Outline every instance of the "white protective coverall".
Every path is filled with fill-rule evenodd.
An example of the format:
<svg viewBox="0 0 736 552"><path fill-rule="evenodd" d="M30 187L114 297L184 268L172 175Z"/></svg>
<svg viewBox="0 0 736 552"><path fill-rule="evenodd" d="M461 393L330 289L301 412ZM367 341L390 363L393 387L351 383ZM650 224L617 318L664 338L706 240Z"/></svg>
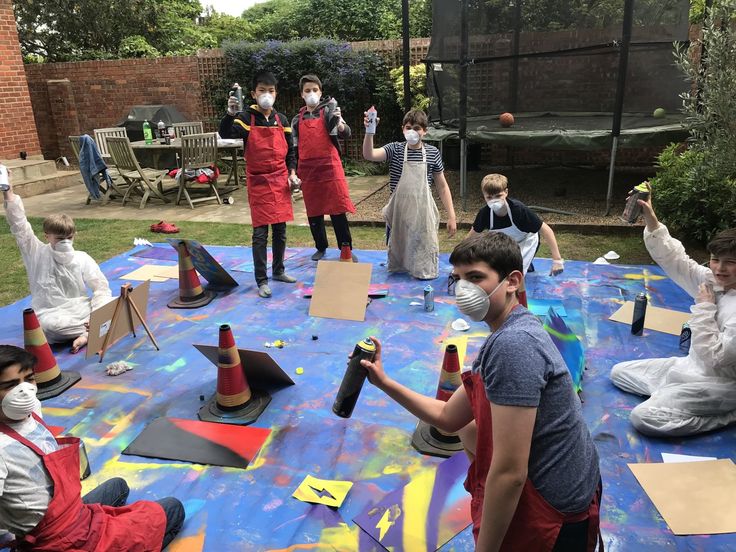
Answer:
<svg viewBox="0 0 736 552"><path fill-rule="evenodd" d="M54 251L49 244L43 242L37 238L26 218L24 207L21 198L16 195L13 200L5 202L6 214L10 229L18 244L27 273L32 299L32 305L48 341L52 343L68 341L82 335L86 331L84 324L88 321L91 311L111 301L111 292L106 278L95 261L87 253L79 251L63 252ZM86 285L94 291L91 300L88 295Z"/></svg>
<svg viewBox="0 0 736 552"><path fill-rule="evenodd" d="M697 297L699 285L704 282L713 285L717 303L702 302L692 305L689 325L692 332L690 352L687 357L677 357L629 361L616 364L611 370L611 378L614 384L625 391L651 397L632 410L630 418L633 426L644 434L660 436L683 436L713 430L736 422L736 290L732 289L726 292L716 284L711 270L688 257L681 243L670 236L666 227L661 224L654 232L644 231L645 244L651 256L669 277L693 297Z"/></svg>

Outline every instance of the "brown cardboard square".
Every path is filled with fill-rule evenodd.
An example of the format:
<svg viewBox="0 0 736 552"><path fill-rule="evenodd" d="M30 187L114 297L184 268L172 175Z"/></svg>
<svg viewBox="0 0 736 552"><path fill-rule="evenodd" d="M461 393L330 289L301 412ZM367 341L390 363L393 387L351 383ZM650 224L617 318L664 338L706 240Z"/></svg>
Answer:
<svg viewBox="0 0 736 552"><path fill-rule="evenodd" d="M259 351L242 349L238 349L241 364L249 385L256 389L266 390L275 389L279 389L290 385L294 385L294 381L289 377L272 357L267 353ZM198 350L209 360L216 366L218 362L218 347L195 344L193 346Z"/></svg>
<svg viewBox="0 0 736 552"><path fill-rule="evenodd" d="M129 280L144 281L149 280L155 282L160 282L165 281L170 278L165 271L167 267L147 264L138 267L138 268L122 276L121 279Z"/></svg>
<svg viewBox="0 0 736 552"><path fill-rule="evenodd" d="M120 311L113 335L111 335L107 345L108 349L138 326L144 322L147 316L147 312L150 284L149 279L133 289L129 296L134 302L143 317L142 321L127 305L121 304ZM90 316L88 342L85 357L90 358L101 350L106 335L109 330L115 309L121 297L116 297L108 303L93 311Z"/></svg>
<svg viewBox="0 0 736 552"><path fill-rule="evenodd" d="M627 464L674 534L681 535L715 534L736 532L736 466L729 458L715 461L667 463Z"/></svg>
<svg viewBox="0 0 736 552"><path fill-rule="evenodd" d="M674 335L680 335L683 324L689 320L691 315L690 313L684 312L648 305L645 316L645 328ZM626 301L620 308L609 317L610 320L627 324L632 324L634 304L632 301Z"/></svg>
<svg viewBox="0 0 736 552"><path fill-rule="evenodd" d="M312 297L309 312L309 316L358 321L364 321L372 268L371 263L359 263L328 261L318 261Z"/></svg>

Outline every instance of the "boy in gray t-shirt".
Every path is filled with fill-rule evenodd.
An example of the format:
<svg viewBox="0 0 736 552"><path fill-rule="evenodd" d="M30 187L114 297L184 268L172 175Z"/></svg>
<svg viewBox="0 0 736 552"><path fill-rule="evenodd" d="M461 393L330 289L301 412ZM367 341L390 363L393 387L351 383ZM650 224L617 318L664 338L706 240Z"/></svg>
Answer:
<svg viewBox="0 0 736 552"><path fill-rule="evenodd" d="M459 432L472 459L465 485L472 497L471 512L477 550L524 551L593 551L599 530L599 508L601 491L598 453L582 417L580 402L573 389L572 380L561 356L538 320L518 303L517 293L523 280L521 252L515 241L503 233L484 233L466 239L456 246L450 258L457 280L455 291L457 304L461 312L475 321L485 321L493 332L482 347L472 371L463 374L463 385L445 402L421 395L391 379L383 370L380 342L376 341L377 351L374 362L362 361L371 382L423 421L447 433Z"/></svg>

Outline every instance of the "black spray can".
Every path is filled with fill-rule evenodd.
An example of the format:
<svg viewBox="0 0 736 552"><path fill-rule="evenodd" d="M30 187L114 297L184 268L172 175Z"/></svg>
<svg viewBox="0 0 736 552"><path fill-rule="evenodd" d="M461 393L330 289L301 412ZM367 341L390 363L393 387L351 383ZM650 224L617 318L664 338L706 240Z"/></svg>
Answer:
<svg viewBox="0 0 736 552"><path fill-rule="evenodd" d="M689 348L690 350L692 332L690 328L688 323L684 323L681 332L679 340L679 349L684 353L689 353Z"/></svg>
<svg viewBox="0 0 736 552"><path fill-rule="evenodd" d="M626 203L625 208L621 216L621 220L630 224L634 224L640 216L642 208L638 203L639 199L646 201L649 197L649 188L643 183L634 187L629 196Z"/></svg>
<svg viewBox="0 0 736 552"><path fill-rule="evenodd" d="M643 333L645 317L647 305L647 298L644 292L637 294L634 304L633 316L632 320L631 331L633 335L641 336Z"/></svg>
<svg viewBox="0 0 736 552"><path fill-rule="evenodd" d="M340 417L347 418L351 417L353 411L365 380L368 374L367 370L360 364L363 359L371 361L375 358L376 347L372 340L367 338L356 344L356 345L342 381L332 408L333 412Z"/></svg>

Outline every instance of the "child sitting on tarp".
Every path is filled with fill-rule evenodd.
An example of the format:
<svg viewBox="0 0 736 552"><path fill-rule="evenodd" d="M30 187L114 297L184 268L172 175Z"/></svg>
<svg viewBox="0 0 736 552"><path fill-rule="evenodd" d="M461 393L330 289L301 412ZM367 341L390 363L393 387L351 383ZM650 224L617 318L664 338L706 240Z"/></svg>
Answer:
<svg viewBox="0 0 736 552"><path fill-rule="evenodd" d="M556 275L564 271L564 262L560 254L554 233L550 226L540 220L539 216L521 202L508 197L508 180L503 174L488 174L481 180L481 189L487 205L479 210L468 236L481 233L486 230L507 234L519 244L522 254L524 274L535 271L532 262L540 245L539 236L541 235L549 247L552 257L551 275Z"/></svg>
<svg viewBox="0 0 736 552"><path fill-rule="evenodd" d="M381 346L377 340L374 362L363 360L362 364L369 372L370 381L414 415L445 433L461 432L461 438L472 459L465 485L472 497L471 514L477 551L534 552L594 550L599 532L600 476L597 450L583 418L580 401L574 390L569 370L550 337L538 319L518 303L517 292L523 279L521 254L515 241L500 233L487 233L464 240L454 248L450 258L457 281L455 295L459 311L473 320L485 322L492 332L481 348L471 370L463 374L463 383L446 402L422 395L393 380L383 368Z"/></svg>
<svg viewBox="0 0 736 552"><path fill-rule="evenodd" d="M624 391L650 397L631 411L630 418L633 426L642 433L659 436L684 436L713 430L736 422L736 227L720 232L706 245L710 255L709 267L702 266L688 256L680 242L669 235L668 228L659 222L651 205L651 192L648 201L639 200L645 222L644 241L648 251L657 264L663 268L667 275L696 300L690 308L692 315L688 323L691 331L691 344L688 356L627 361L612 366L611 381Z"/></svg>
<svg viewBox="0 0 736 552"><path fill-rule="evenodd" d="M389 143L378 149L373 147L373 135L366 132L363 144L363 155L366 160L379 162L388 161L391 197L382 212L387 228L388 250L388 272L408 272L417 279L435 279L438 275L439 243L437 233L439 226L439 212L431 192L431 184L436 184L437 192L448 215L447 227L450 238L456 233L456 218L450 190L444 175L444 167L438 148L422 143L422 137L427 133L428 119L424 111L412 110L404 115L402 126L405 141ZM366 113L365 126L369 127L369 121Z"/></svg>
<svg viewBox="0 0 736 552"><path fill-rule="evenodd" d="M37 398L34 374L35 357L23 349L10 345L0 345L0 494L0 527L15 535L17 549L44 552L75 552L80 550L157 552L168 545L182 527L185 515L181 502L171 496L155 502L141 501L125 506L129 491L125 481L119 477L109 480L82 497L80 480L79 439L74 437L55 438L40 416L40 404Z"/></svg>
<svg viewBox="0 0 736 552"><path fill-rule="evenodd" d="M47 244L37 238L26 217L23 203L20 197L14 194L11 183L7 191L3 191L6 215L11 231L18 245L26 270L32 298L31 303L49 343L57 343L73 340L71 352L76 352L86 345L88 338L87 326L91 312L111 301L111 292L106 278L95 261L88 254L74 249L73 242L75 231L74 221L65 214L52 214L42 222ZM87 287L92 288L92 298L88 296Z"/></svg>

